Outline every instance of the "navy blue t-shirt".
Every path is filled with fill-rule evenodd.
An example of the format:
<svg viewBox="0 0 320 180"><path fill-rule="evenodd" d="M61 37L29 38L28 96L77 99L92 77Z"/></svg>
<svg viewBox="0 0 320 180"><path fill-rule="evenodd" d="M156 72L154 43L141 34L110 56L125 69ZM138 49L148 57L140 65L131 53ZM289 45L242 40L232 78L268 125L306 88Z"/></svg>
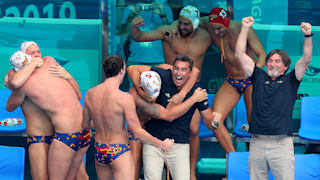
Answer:
<svg viewBox="0 0 320 180"><path fill-rule="evenodd" d="M251 119L250 123L249 132L254 134L269 135L292 135L292 113L294 105L297 95L298 88L301 82L297 80L295 74L295 70L293 70L289 73L281 76L274 80L269 77L265 71L255 66L252 76L250 78L252 81L253 86L252 101L252 108Z"/></svg>
<svg viewBox="0 0 320 180"><path fill-rule="evenodd" d="M199 103L195 103L185 114L171 122L163 120L156 119L152 119L146 123L146 130L152 135L162 140L167 138L174 139L176 143L189 143L190 129L190 124L191 120L196 108L200 111L205 110L209 108L208 101L204 101ZM171 70L165 70L160 68L152 67L151 70L156 72L160 75L162 83L160 93L156 101L159 104L166 107L168 103L168 99L169 99L174 95L179 92L172 79L172 74ZM191 97L195 90L201 86L197 82L190 91L185 97L184 101L190 97Z"/></svg>

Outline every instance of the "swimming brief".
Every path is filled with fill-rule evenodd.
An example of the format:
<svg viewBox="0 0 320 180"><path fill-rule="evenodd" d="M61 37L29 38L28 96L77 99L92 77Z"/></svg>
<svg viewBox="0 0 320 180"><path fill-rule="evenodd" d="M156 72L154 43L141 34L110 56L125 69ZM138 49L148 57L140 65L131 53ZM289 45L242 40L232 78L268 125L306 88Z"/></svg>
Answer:
<svg viewBox="0 0 320 180"><path fill-rule="evenodd" d="M95 158L98 163L105 164L109 164L113 161L115 160L124 153L131 150L129 144L105 144L95 143Z"/></svg>
<svg viewBox="0 0 320 180"><path fill-rule="evenodd" d="M231 85L236 88L239 94L242 94L248 86L252 85L252 83L250 79L249 78L245 79L234 79L226 77L226 79L229 83Z"/></svg>
<svg viewBox="0 0 320 180"><path fill-rule="evenodd" d="M129 140L130 141L134 141L138 142L138 139L134 137L134 136L132 132L128 130Z"/></svg>
<svg viewBox="0 0 320 180"><path fill-rule="evenodd" d="M27 139L27 145L30 145L36 143L48 143L46 144L50 145L53 139L53 136L28 136Z"/></svg>
<svg viewBox="0 0 320 180"><path fill-rule="evenodd" d="M72 149L76 151L86 146L90 145L91 139L91 129L83 129L78 132L74 133L70 133L66 134L62 133L56 133L54 137L57 140L62 142L68 146Z"/></svg>

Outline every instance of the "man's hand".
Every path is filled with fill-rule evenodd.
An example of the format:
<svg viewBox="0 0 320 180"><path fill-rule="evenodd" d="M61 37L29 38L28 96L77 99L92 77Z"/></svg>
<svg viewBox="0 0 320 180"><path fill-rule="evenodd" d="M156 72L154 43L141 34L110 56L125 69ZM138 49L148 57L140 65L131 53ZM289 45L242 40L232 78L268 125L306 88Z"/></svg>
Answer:
<svg viewBox="0 0 320 180"><path fill-rule="evenodd" d="M163 142L162 149L165 151L170 151L173 147L174 143L174 139L172 139L166 138Z"/></svg>
<svg viewBox="0 0 320 180"><path fill-rule="evenodd" d="M222 114L217 112L213 112L213 115L212 126L215 130L216 129L219 127L222 115Z"/></svg>
<svg viewBox="0 0 320 180"><path fill-rule="evenodd" d="M301 30L304 34L305 35L310 35L312 32L312 28L311 24L304 22L302 22L301 25Z"/></svg>
<svg viewBox="0 0 320 180"><path fill-rule="evenodd" d="M31 64L35 67L37 68L42 66L43 64L43 59L38 57L34 58L32 58L31 63L29 64Z"/></svg>
<svg viewBox="0 0 320 180"><path fill-rule="evenodd" d="M254 18L251 16L247 17L246 17L242 19L242 27L246 29L248 29L252 26L254 22Z"/></svg>
<svg viewBox="0 0 320 180"><path fill-rule="evenodd" d="M180 94L181 93L178 93L176 94L169 99L168 100L169 103L168 104L166 107L166 108L170 108L174 106L175 105L180 103L184 100L185 96Z"/></svg>
<svg viewBox="0 0 320 180"><path fill-rule="evenodd" d="M179 23L175 22L171 24L168 28L165 33L165 40L169 42L171 42L173 40L174 36L178 35L179 37L178 28L178 24Z"/></svg>
<svg viewBox="0 0 320 180"><path fill-rule="evenodd" d="M192 96L192 98L195 98L196 102L200 102L204 101L208 99L208 95L206 91L206 89L203 89L198 87L194 92Z"/></svg>
<svg viewBox="0 0 320 180"><path fill-rule="evenodd" d="M145 22L144 23L144 19L140 16L136 17L132 20L132 27L139 28L137 27L143 26Z"/></svg>
<svg viewBox="0 0 320 180"><path fill-rule="evenodd" d="M50 74L56 77L62 78L63 79L68 80L71 76L63 67L58 64L54 65L50 65L48 70Z"/></svg>

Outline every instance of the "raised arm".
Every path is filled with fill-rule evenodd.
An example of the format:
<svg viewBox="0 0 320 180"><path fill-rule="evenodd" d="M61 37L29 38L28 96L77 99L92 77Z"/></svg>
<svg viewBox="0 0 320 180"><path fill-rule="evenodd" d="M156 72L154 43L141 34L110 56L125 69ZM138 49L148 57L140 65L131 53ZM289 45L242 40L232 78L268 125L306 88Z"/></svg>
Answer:
<svg viewBox="0 0 320 180"><path fill-rule="evenodd" d="M311 61L312 57L313 46L312 37L312 26L308 23L302 22L301 25L301 31L303 32L305 36L304 40L303 55L297 62L295 65L295 73L297 80L301 81Z"/></svg>
<svg viewBox="0 0 320 180"><path fill-rule="evenodd" d="M249 44L251 48L254 52L258 59L256 61L256 66L260 67L258 68L263 68L265 66L265 62L266 54L264 49L256 33L252 27L251 27L248 33L248 44Z"/></svg>
<svg viewBox="0 0 320 180"><path fill-rule="evenodd" d="M168 139L167 139L164 141L162 141L156 138L151 135L141 127L138 117L136 113L136 109L134 101L131 95L129 94L127 94L125 100L126 98L126 102L124 104L124 111L125 119L127 120L128 126L132 131L135 137L144 143L154 145L161 148L165 150L169 150L171 149L173 145L173 141Z"/></svg>
<svg viewBox="0 0 320 180"><path fill-rule="evenodd" d="M131 35L134 40L139 42L148 41L160 40L165 39L165 35L166 31L169 27L168 25L163 25L154 30L148 31L142 31L138 28L143 25L144 25L144 20L140 15L132 20L131 27Z"/></svg>
<svg viewBox="0 0 320 180"><path fill-rule="evenodd" d="M80 88L78 84L69 72L66 71L65 68L64 68L57 63L54 65L50 65L48 71L49 69L49 73L54 76L57 77L67 80L68 82L73 88L79 100L81 99L81 93Z"/></svg>
<svg viewBox="0 0 320 180"><path fill-rule="evenodd" d="M166 108L159 104L155 103L151 103L147 102L143 99L137 95L134 89L130 89L130 94L132 94L135 99L136 104L139 110L143 112L149 116L153 118L164 120L170 122L171 122L178 118L187 112L195 103L200 102L207 100L208 96L208 95L205 89L197 88L199 89L196 89L193 95L185 101L179 104L169 107Z"/></svg>
<svg viewBox="0 0 320 180"><path fill-rule="evenodd" d="M235 56L239 61L243 69L248 77L249 77L252 75L254 68L255 64L250 57L246 54L247 38L250 28L254 22L254 21L253 17L247 17L242 19L242 27L239 35L237 40L235 52Z"/></svg>
<svg viewBox="0 0 320 180"><path fill-rule="evenodd" d="M13 69L8 72L8 82L10 86L14 89L17 89L21 87L28 79L36 68L40 67L43 63L43 59L39 58L32 58L31 62L22 69L17 72L13 70Z"/></svg>

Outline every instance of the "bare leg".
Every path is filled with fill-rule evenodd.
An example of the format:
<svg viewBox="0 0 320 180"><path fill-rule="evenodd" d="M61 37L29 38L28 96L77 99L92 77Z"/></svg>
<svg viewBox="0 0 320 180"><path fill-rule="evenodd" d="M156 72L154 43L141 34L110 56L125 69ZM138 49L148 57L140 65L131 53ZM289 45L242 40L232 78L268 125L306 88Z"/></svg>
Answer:
<svg viewBox="0 0 320 180"><path fill-rule="evenodd" d="M73 157L74 156L76 152L69 147L63 143L55 139L54 139L50 146L49 150L48 159L49 179L52 180L62 180L66 179L67 174L70 167L72 163Z"/></svg>
<svg viewBox="0 0 320 180"><path fill-rule="evenodd" d="M132 141L129 141L130 146L131 150L132 157L134 166L134 179L137 180L139 179L140 175L141 168L142 164L142 144L140 142L134 141L130 140Z"/></svg>
<svg viewBox="0 0 320 180"><path fill-rule="evenodd" d="M134 166L132 157L132 153L131 153L128 151L127 151L112 162L110 164L112 168L114 179L119 180L134 180Z"/></svg>
<svg viewBox="0 0 320 180"><path fill-rule="evenodd" d="M235 148L233 146L231 138L227 130L224 125L224 122L226 117L236 104L240 98L240 95L235 88L230 85L227 81L225 81L220 88L217 93L215 97L213 102L212 109L213 111L218 112L222 114L220 126L214 131L216 137L219 143L227 153L231 152L235 152Z"/></svg>
<svg viewBox="0 0 320 180"><path fill-rule="evenodd" d="M89 177L86 171L84 161L82 161L78 171L76 175L76 178L74 179L79 180L89 180Z"/></svg>
<svg viewBox="0 0 320 180"><path fill-rule="evenodd" d="M29 146L28 151L31 169L32 179L35 180L45 180L49 179L48 174L48 153L49 145L45 143L34 143Z"/></svg>
<svg viewBox="0 0 320 180"><path fill-rule="evenodd" d="M190 132L191 130L190 137L190 179L192 180L196 180L196 175L195 171L196 165L198 159L198 155L200 143L199 135L200 119L200 114L198 110L196 110L192 118L192 120L190 124Z"/></svg>
<svg viewBox="0 0 320 180"><path fill-rule="evenodd" d="M99 163L95 162L96 171L98 179L99 180L110 180L114 179L111 177L113 177L112 172L110 165L103 165Z"/></svg>
<svg viewBox="0 0 320 180"><path fill-rule="evenodd" d="M89 145L78 150L75 154L73 158L72 163L69 169L68 173L66 177L66 179L73 179L76 177L77 177L76 179L80 180L84 180L88 178L88 176L85 169L83 158L85 154L89 147Z"/></svg>

